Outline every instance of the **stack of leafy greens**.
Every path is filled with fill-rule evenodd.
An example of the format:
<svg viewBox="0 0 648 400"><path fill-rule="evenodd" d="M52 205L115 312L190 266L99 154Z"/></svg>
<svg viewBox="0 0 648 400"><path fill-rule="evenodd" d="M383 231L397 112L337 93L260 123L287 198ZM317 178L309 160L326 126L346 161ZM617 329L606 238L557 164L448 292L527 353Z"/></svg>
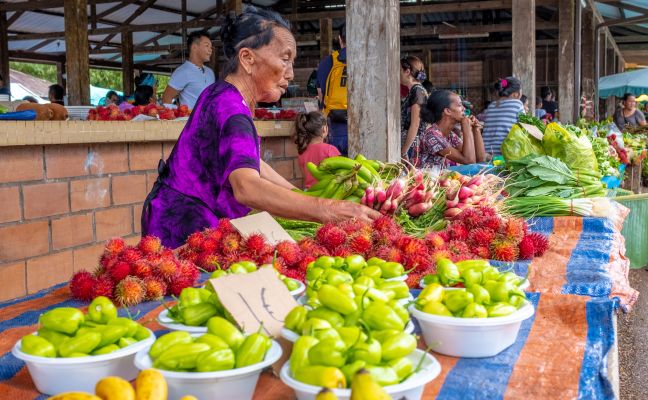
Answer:
<svg viewBox="0 0 648 400"><path fill-rule="evenodd" d="M502 144L501 150L506 161L517 160L531 154L540 155L545 154L541 141L531 135L519 124L514 124ZM536 118L521 113L519 117L519 122L536 126L543 134L545 130L545 126L543 122Z"/></svg>
<svg viewBox="0 0 648 400"><path fill-rule="evenodd" d="M560 159L574 172L586 173L586 171L598 171L598 163L591 143L588 137L588 131L584 130L572 125L568 125L562 126L557 123L551 123L547 125L542 142L545 154Z"/></svg>

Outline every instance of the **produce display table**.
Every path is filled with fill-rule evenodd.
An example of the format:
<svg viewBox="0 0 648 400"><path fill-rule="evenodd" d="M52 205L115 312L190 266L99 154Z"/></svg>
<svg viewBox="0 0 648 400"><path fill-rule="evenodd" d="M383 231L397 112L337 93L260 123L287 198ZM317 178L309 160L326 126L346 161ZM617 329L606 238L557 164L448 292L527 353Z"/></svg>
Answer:
<svg viewBox="0 0 648 400"><path fill-rule="evenodd" d="M608 368L610 355L615 351L614 311L619 307L629 310L638 294L627 285L628 261L624 255L625 247L620 230L628 209L620 207L617 215L610 219L582 218L542 218L533 220L531 229L551 234L549 251L532 261L499 267L513 267L518 274L524 275L529 271L531 286L528 296L535 308L535 315L523 322L516 343L495 357L478 359L453 358L434 353L443 368L441 374L425 388L424 399L491 398L613 398L615 367ZM37 392L23 363L10 354L11 347L23 336L35 330L38 318L42 312L58 306L84 307L88 304L72 300L66 285L59 285L39 293L0 305L0 390L5 398L20 399L46 398ZM264 373L258 383L255 399L294 399L294 393L272 374ZM159 336L168 331L156 323L155 318L164 308L158 302L148 302L131 308L130 313ZM125 309L119 315L126 316Z"/></svg>

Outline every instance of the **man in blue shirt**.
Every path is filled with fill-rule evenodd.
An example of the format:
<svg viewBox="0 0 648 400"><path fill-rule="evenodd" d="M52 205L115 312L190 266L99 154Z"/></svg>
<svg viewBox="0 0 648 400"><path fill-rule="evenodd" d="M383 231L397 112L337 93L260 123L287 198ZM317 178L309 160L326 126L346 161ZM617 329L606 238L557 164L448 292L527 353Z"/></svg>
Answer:
<svg viewBox="0 0 648 400"><path fill-rule="evenodd" d="M329 142L339 150L341 154L346 156L348 153L348 127L345 117L344 121L340 120L332 121L329 114L329 127L330 129ZM327 88L327 83L329 75L333 66L332 55L326 57L320 61L317 72L317 77L318 95L322 108L325 108L324 100ZM346 30L344 24L339 30L338 40L341 48L338 55L338 61L346 64Z"/></svg>

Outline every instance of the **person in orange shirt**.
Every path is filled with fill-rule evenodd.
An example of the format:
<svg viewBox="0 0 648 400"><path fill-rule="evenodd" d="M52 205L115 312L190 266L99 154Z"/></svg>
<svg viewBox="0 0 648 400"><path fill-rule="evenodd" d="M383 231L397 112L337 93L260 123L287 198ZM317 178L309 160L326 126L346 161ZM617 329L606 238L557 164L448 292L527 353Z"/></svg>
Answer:
<svg viewBox="0 0 648 400"><path fill-rule="evenodd" d="M299 113L296 119L293 136L299 155L298 160L299 166L302 172L304 189L308 188L318 181L314 178L310 173L306 167L307 163L311 162L317 165L326 158L340 155L339 151L335 146L325 143L329 133L327 124L327 120L323 113L317 111L307 113Z"/></svg>

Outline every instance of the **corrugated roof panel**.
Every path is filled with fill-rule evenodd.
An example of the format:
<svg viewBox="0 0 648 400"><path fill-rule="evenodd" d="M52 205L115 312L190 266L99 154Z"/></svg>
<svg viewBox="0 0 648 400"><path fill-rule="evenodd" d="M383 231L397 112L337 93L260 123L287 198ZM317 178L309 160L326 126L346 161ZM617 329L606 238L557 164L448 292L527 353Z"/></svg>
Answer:
<svg viewBox="0 0 648 400"><path fill-rule="evenodd" d="M36 33L57 32L64 31L64 21L63 17L40 14L32 12L26 12L11 26L12 30L29 33Z"/></svg>
<svg viewBox="0 0 648 400"><path fill-rule="evenodd" d="M148 10L136 18L132 23L134 25L139 25L163 23L168 23L181 22L181 17L180 15L164 11L153 9L148 9ZM186 19L190 20L193 19L189 17Z"/></svg>
<svg viewBox="0 0 648 400"><path fill-rule="evenodd" d="M136 45L158 35L157 33L151 32L133 32L133 43Z"/></svg>
<svg viewBox="0 0 648 400"><path fill-rule="evenodd" d="M201 13L215 6L216 2L215 1L195 0L187 0L187 11L194 13ZM178 0L159 0L154 4L168 7L180 11L182 6Z"/></svg>
<svg viewBox="0 0 648 400"><path fill-rule="evenodd" d="M39 53L61 53L65 52L66 45L64 40L57 40L53 42L52 42L45 46L39 49L38 50Z"/></svg>
<svg viewBox="0 0 648 400"><path fill-rule="evenodd" d="M99 14L115 6L122 2L117 1L113 3L108 3L96 4L96 10L98 14ZM88 11L88 14L90 14L90 8ZM107 18L110 19L110 15L108 15Z"/></svg>
<svg viewBox="0 0 648 400"><path fill-rule="evenodd" d="M168 35L159 39L158 41L160 45L164 45L181 44L182 42L182 37L178 36Z"/></svg>
<svg viewBox="0 0 648 400"><path fill-rule="evenodd" d="M121 23L127 20L139 7L139 6L133 4L129 4L117 10L104 18L110 21L114 21L118 23ZM149 10L147 11L153 11Z"/></svg>
<svg viewBox="0 0 648 400"><path fill-rule="evenodd" d="M8 46L9 50L26 50L40 43L42 41L40 40L22 40L20 41L10 41L8 42Z"/></svg>

